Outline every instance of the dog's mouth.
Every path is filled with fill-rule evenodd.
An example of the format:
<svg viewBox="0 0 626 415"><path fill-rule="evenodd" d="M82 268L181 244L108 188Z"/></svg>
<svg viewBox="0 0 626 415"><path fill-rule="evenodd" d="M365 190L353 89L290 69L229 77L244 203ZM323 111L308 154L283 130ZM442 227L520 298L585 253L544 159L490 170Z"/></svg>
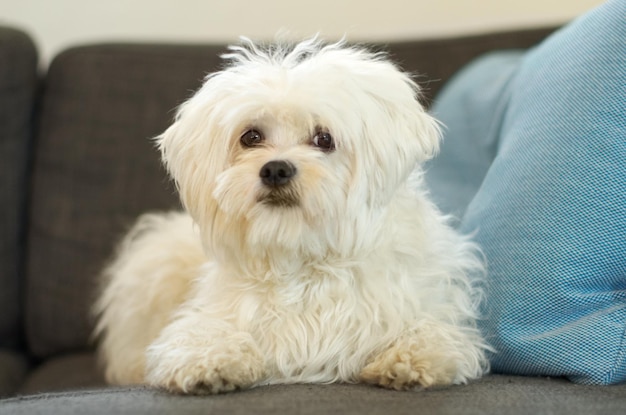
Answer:
<svg viewBox="0 0 626 415"><path fill-rule="evenodd" d="M293 190L288 187L286 188L279 188L273 189L263 193L257 197L257 202L261 203L268 206L275 207L284 208L295 207L299 205L299 199L297 193Z"/></svg>

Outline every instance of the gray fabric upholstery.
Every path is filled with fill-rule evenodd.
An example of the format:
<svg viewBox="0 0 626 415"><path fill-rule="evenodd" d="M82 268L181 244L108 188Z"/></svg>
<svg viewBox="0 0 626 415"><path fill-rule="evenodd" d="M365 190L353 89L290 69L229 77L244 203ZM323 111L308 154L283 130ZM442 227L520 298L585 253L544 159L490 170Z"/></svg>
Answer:
<svg viewBox="0 0 626 415"><path fill-rule="evenodd" d="M218 47L199 48L98 46L67 51L55 59L49 70L43 102L33 176L29 241L29 266L27 272L27 335L31 349L38 358L86 347L90 329L88 309L94 298L96 276L113 250L115 241L139 214L147 210L178 207L177 198L162 169L159 157L150 139L164 130L174 116L174 108L199 86L206 72L216 68Z"/></svg>
<svg viewBox="0 0 626 415"><path fill-rule="evenodd" d="M557 379L513 377L493 375L471 384L424 391L395 392L364 385L282 385L260 388L218 396L180 396L143 388L108 388L96 390L34 395L15 398L0 402L0 413L13 414L106 414L121 413L144 414L178 414L193 413L216 414L293 414L410 414L450 414L461 413L469 415L500 414L515 415L560 413L571 415L577 415L622 413L626 405L626 385L610 387L589 387L574 385L565 380Z"/></svg>
<svg viewBox="0 0 626 415"><path fill-rule="evenodd" d="M37 53L33 43L27 35L20 31L8 28L0 28L0 347L14 347L18 345L20 302L20 287L23 253L23 226L26 191L26 176L33 117L34 100L37 83Z"/></svg>

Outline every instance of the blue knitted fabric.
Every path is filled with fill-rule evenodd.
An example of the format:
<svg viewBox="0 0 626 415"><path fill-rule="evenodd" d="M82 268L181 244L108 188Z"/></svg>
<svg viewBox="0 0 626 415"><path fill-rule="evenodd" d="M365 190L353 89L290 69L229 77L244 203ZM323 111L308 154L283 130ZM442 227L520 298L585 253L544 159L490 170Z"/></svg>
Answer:
<svg viewBox="0 0 626 415"><path fill-rule="evenodd" d="M612 0L574 21L526 54L493 55L471 65L454 80L443 94L433 111L449 126L442 154L430 167L427 178L435 197L447 211L463 213L460 228L465 232L476 232L476 240L482 246L488 262L488 277L481 329L497 351L491 357L493 371L516 374L565 376L576 382L588 384L606 384L626 382L626 0ZM466 186L463 198L455 197L452 183L458 187Z"/></svg>

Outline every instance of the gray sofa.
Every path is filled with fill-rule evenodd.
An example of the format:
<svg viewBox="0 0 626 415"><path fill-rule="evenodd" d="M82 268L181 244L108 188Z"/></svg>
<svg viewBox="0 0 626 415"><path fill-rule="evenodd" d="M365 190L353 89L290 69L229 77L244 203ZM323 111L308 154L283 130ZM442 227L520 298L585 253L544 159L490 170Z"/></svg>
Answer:
<svg viewBox="0 0 626 415"><path fill-rule="evenodd" d="M149 138L163 131L173 118L173 109L196 89L206 73L217 68L223 45L103 44L72 48L56 57L45 74L38 71L37 51L27 34L11 28L0 28L0 317L0 414L77 413L462 413L556 414L626 413L626 385L598 387L576 385L564 379L522 377L496 373L468 385L413 392L396 392L363 385L294 385L265 387L226 395L203 397L177 396L143 387L122 388L105 386L89 339L93 322L88 312L96 289L96 276L114 248L114 243L140 212L179 206L174 187L167 178ZM551 28L448 39L394 43L384 46L405 69L418 72L429 103L453 73L473 58L491 50L531 47L551 32Z"/></svg>

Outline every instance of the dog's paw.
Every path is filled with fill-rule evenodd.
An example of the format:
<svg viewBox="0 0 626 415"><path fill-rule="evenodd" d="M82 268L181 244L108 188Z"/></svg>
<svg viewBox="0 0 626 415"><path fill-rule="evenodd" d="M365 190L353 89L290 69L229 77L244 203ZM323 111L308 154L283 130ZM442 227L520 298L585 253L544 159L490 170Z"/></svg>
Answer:
<svg viewBox="0 0 626 415"><path fill-rule="evenodd" d="M409 339L404 339L377 356L360 372L360 379L364 382L396 390L406 390L420 387L425 388L438 385L452 384L456 370L455 362L451 359L446 359L443 355L422 349L414 342Z"/></svg>
<svg viewBox="0 0 626 415"><path fill-rule="evenodd" d="M194 394L214 394L252 387L264 377L265 371L264 359L255 344L249 336L241 335L221 339L218 344L199 344L193 341L187 342L177 339L178 341L156 343L149 347L147 354L147 366L146 379L149 384L175 393Z"/></svg>
<svg viewBox="0 0 626 415"><path fill-rule="evenodd" d="M489 369L485 353L486 347L477 330L463 328L437 321L424 320L395 341L392 345L374 357L363 369L360 374L361 381L399 390L464 383L481 376Z"/></svg>

